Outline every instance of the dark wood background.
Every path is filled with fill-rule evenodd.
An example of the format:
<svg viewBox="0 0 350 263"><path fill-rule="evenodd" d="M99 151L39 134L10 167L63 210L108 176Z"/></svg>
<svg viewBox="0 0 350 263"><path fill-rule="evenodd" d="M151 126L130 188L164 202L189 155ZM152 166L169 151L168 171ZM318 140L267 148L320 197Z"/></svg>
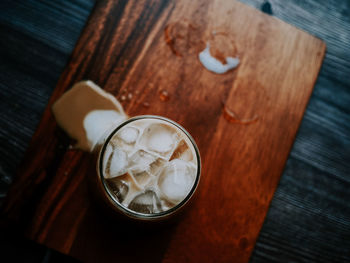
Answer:
<svg viewBox="0 0 350 263"><path fill-rule="evenodd" d="M267 4L260 1L244 1L303 29L323 39L327 44L327 55L317 83L285 170L275 195L251 259L254 262L264 261L343 262L349 261L350 234L349 179L350 148L349 137L349 115L350 95L349 88L350 62L349 1L325 1L321 3L314 1L303 3L296 1L271 1ZM0 10L1 46L0 50L1 120L1 190L4 195L49 97L66 62L91 8L93 3L76 1L68 3L30 1L12 2L2 1ZM20 93L26 95L21 98Z"/></svg>

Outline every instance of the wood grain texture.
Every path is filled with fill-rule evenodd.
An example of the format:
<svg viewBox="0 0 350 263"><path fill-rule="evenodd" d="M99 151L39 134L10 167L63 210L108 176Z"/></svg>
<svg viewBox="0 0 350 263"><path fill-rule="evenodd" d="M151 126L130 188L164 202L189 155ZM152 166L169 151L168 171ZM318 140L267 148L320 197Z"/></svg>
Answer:
<svg viewBox="0 0 350 263"><path fill-rule="evenodd" d="M311 0L307 1L291 1L269 0L273 15L286 22L294 25L324 40L327 45L327 52L319 76L279 184L272 201L251 258L250 262L349 262L350 232L350 194L349 190L350 184L350 106L350 82L346 76L350 75L350 50L348 44L350 40L350 1L341 2L333 0L323 2ZM259 9L264 6L265 0L243 0L244 3L250 4Z"/></svg>
<svg viewBox="0 0 350 263"><path fill-rule="evenodd" d="M30 238L85 261L94 261L93 255L109 260L116 256L126 259L146 258L150 261L162 259L166 262L193 261L204 261L210 256L218 261L247 262L249 258L289 152L319 70L325 49L321 41L284 23L236 2L215 1L211 2L195 1L189 6L183 1L172 2L150 1L107 2L101 1L97 5L73 53L71 60L59 81L28 151L5 205L4 214L12 220L17 220ZM69 141L56 126L50 111L51 104L70 86L81 79L91 79L121 99L123 95L133 93L132 99L123 101L126 112L131 115L142 114L159 114L179 122L191 133L196 140L202 155L203 165L202 181L194 207L179 224L151 236L141 235L137 244L142 245L142 240L149 243L137 254L131 252L134 241L131 237L124 242L112 238L123 233L115 226L109 227L90 205L86 183L86 175L93 169L89 155L68 149ZM165 26L185 21L196 26L203 36L209 36L213 30L227 33L233 40L242 62L237 70L221 76L210 73L200 65L195 52L181 57L175 56L164 39ZM226 121L223 115L223 104L242 118L248 118L255 114L259 116L258 121L247 125L235 125ZM170 100L166 102L159 99L159 92L165 88L170 95ZM159 245L158 253L151 256L146 248L152 244ZM112 244L117 244L126 250L114 251ZM109 230L111 235L104 235Z"/></svg>

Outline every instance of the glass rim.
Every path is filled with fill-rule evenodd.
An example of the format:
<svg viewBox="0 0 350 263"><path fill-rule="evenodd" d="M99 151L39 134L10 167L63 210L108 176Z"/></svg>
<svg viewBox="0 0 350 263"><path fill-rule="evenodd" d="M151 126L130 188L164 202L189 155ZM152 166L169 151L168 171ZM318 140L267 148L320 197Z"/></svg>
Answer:
<svg viewBox="0 0 350 263"><path fill-rule="evenodd" d="M156 115L139 115L134 117L133 117L126 120L121 123L111 131L102 146L98 156L98 166L99 176L103 186L105 192L111 200L116 207L122 212L128 216L138 219L148 220L157 219L169 216L177 211L187 203L193 195L199 183L201 171L201 162L199 150L192 136L179 124L165 117L160 116ZM184 199L176 205L168 210L164 211L158 213L148 214L137 212L122 205L111 191L108 186L106 181L104 177L103 166L103 160L104 156L107 146L112 138L121 128L134 121L141 120L144 119L155 119L164 121L169 123L180 129L187 137L190 141L194 149L196 154L197 164L197 171L195 180L191 189Z"/></svg>

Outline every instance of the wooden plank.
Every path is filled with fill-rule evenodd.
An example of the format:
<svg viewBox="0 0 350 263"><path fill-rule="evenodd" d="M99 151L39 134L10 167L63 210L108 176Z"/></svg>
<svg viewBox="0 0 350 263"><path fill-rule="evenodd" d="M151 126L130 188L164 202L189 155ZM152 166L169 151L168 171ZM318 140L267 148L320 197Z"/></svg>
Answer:
<svg viewBox="0 0 350 263"><path fill-rule="evenodd" d="M254 245L310 95L324 55L325 45L319 40L280 21L258 12L237 2L215 1L193 1L190 5L185 1L150 1L102 1L98 3L73 53L71 60L59 81L28 151L5 205L4 214L11 220L17 221L30 238L85 261L109 261L117 257L126 260L148 259L152 261L178 262L183 261L204 261L210 257L223 261L247 262ZM202 181L194 207L179 224L152 234L131 232L128 238L122 239L127 234L100 214L91 206L85 177L94 170L89 155L69 149L69 141L57 127L50 111L51 104L75 82L82 79L91 79L122 100L122 96L133 94L132 99L122 101L127 113L131 115L144 114L160 114L181 123L195 138L201 151L203 163ZM223 33L235 47L241 60L238 70L222 75L216 75L204 69L196 56L214 32ZM180 27L186 37L181 48L182 56L175 55L166 41L164 30L173 25ZM248 124L230 123L224 118L224 109L233 112L243 120L257 116L257 120ZM165 101L159 96L163 89L169 94L169 100ZM157 247L156 253L149 253L153 247ZM135 253L135 246L142 249Z"/></svg>

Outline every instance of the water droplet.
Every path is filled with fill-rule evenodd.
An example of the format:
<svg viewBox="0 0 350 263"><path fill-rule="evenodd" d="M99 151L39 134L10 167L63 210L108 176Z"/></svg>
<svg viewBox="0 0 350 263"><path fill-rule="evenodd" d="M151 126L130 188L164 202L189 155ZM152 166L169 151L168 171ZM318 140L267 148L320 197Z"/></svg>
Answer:
<svg viewBox="0 0 350 263"><path fill-rule="evenodd" d="M133 96L132 93L129 93L127 97L128 97L129 100L131 100Z"/></svg>
<svg viewBox="0 0 350 263"><path fill-rule="evenodd" d="M149 108L150 106L151 105L147 102L145 102L142 104L145 108Z"/></svg>
<svg viewBox="0 0 350 263"><path fill-rule="evenodd" d="M126 96L124 95L121 96L121 101L125 101L126 100Z"/></svg>
<svg viewBox="0 0 350 263"><path fill-rule="evenodd" d="M169 95L168 91L164 90L162 90L159 92L159 96L160 100L164 102L169 100L170 99L170 95Z"/></svg>

